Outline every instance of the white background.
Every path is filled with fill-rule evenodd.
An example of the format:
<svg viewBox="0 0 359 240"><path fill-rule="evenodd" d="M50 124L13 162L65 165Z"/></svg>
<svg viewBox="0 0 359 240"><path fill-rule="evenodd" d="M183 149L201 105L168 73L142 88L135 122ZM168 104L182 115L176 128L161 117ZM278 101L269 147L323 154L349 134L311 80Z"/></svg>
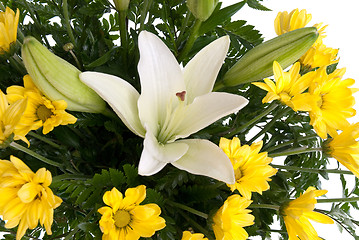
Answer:
<svg viewBox="0 0 359 240"><path fill-rule="evenodd" d="M271 9L271 12L260 11L251 9L245 5L232 19L238 19L245 20L250 24L255 26L263 34L265 41L276 36L274 29L274 19L279 11L285 11L289 12L296 8L300 9L306 9L308 13L312 13L312 19L308 26L323 22L324 24L329 26L326 29L327 37L323 40L327 47L335 48L339 48L339 55L340 59L338 67L341 68L346 67L347 71L343 78L352 78L357 80L355 87L359 89L359 62L357 56L359 55L358 40L359 23L358 0L296 0L263 0L263 5ZM312 223L321 238L328 240L350 240L354 238L344 231L341 233L336 225L329 225ZM342 197L342 192L340 180L338 174L331 174L329 182L324 181L322 188L329 190L327 198L335 198ZM223 6L227 6L238 2L238 0L224 0ZM330 205L322 204L317 204L316 207L322 209L330 209ZM354 123L359 121L359 117L356 116L348 120ZM348 176L347 180L353 184L354 176ZM331 165L336 168L336 160L331 159ZM359 215L356 211L353 215L359 221ZM273 235L272 240L279 239L278 235ZM358 100L355 109L359 112ZM274 229L278 229L278 226L273 226ZM358 98L359 92L355 96Z"/></svg>

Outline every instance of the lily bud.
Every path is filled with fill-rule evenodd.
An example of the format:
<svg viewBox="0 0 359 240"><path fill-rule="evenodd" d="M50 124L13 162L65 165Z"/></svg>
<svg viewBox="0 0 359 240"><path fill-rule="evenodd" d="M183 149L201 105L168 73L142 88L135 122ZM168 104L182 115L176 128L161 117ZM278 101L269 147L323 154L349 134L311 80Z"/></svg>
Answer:
<svg viewBox="0 0 359 240"><path fill-rule="evenodd" d="M115 3L116 10L121 11L126 11L128 8L130 0L114 0L114 5Z"/></svg>
<svg viewBox="0 0 359 240"><path fill-rule="evenodd" d="M307 27L288 32L263 43L250 50L235 64L227 72L224 77L223 84L226 86L234 86L262 79L273 75L272 67L275 60L285 69L307 52L307 50L311 47L318 37L318 30L314 27Z"/></svg>
<svg viewBox="0 0 359 240"><path fill-rule="evenodd" d="M67 103L67 109L73 111L99 113L104 111L106 107L105 103L95 92L80 81L79 77L80 71L72 65L54 54L33 37L26 37L22 47L22 56L25 66L35 85L42 93L52 101L61 100L65 100Z"/></svg>
<svg viewBox="0 0 359 240"><path fill-rule="evenodd" d="M204 21L205 21L210 17L218 3L218 0L187 0L187 6L188 8L195 17L197 19L198 19L203 22Z"/></svg>

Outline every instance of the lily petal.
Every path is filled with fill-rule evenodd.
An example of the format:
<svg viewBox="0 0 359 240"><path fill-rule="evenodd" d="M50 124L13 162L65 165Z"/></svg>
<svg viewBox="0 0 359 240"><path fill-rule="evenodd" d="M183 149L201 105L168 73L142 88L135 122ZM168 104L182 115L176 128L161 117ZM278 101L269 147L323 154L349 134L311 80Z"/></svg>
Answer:
<svg viewBox="0 0 359 240"><path fill-rule="evenodd" d="M213 92L200 96L194 99L193 103L189 105L186 112L186 116L177 130L178 136L177 134L176 139L180 138L184 138L204 128L223 117L227 115L235 112L243 108L248 102L248 100L241 96L227 93L219 92Z"/></svg>
<svg viewBox="0 0 359 240"><path fill-rule="evenodd" d="M177 142L166 144L160 144L152 133L151 131L147 131L144 142L144 148L140 160L138 169L138 173L145 176L152 175L158 172L168 163L176 161L182 157L187 151L189 147L186 143Z"/></svg>
<svg viewBox="0 0 359 240"><path fill-rule="evenodd" d="M81 81L91 88L108 103L124 123L131 131L143 138L145 134L145 130L142 125L139 118L137 104L139 94L136 89L127 82L118 77L111 75L102 73L94 72L82 72L80 76Z"/></svg>
<svg viewBox="0 0 359 240"><path fill-rule="evenodd" d="M180 140L176 142L188 144L189 148L185 155L177 161L170 163L180 169L185 170L193 174L204 175L224 182L230 184L235 184L234 170L229 158L227 156L218 146L207 140L199 139L190 139L186 140Z"/></svg>
<svg viewBox="0 0 359 240"><path fill-rule="evenodd" d="M189 63L185 66L184 71L184 80L186 85L188 102L189 104L193 101L195 97L203 95L208 93L212 91L215 81L228 51L230 41L228 36L224 36L214 41L205 47L192 58Z"/></svg>
<svg viewBox="0 0 359 240"><path fill-rule="evenodd" d="M168 104L173 104L176 106L179 102L172 99L177 100L176 94L185 91L185 86L182 71L176 59L167 46L155 35L146 31L141 31L138 42L140 54L140 60L138 66L138 70L141 83L141 95L138 104L140 118L143 124L146 123L153 133L157 133L159 126L161 126L165 120L166 113L168 110Z"/></svg>

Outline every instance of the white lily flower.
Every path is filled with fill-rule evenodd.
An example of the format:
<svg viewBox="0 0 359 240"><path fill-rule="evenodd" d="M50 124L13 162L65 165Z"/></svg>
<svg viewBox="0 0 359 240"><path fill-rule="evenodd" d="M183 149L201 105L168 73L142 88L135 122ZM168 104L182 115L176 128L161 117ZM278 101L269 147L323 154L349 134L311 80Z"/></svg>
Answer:
<svg viewBox="0 0 359 240"><path fill-rule="evenodd" d="M170 163L176 167L194 174L205 175L231 184L235 182L233 167L228 157L218 146L207 140L199 139L183 139L204 128L223 117L237 111L245 106L248 102L245 98L232 94L212 91L216 78L227 53L229 45L229 36L219 38L204 48L182 69L174 56L164 43L156 36L150 32L142 31L139 36L138 41L140 56L138 67L141 85L141 94L127 82L116 76L95 72L85 72L80 74L80 79L99 94L113 109L129 129L136 134L144 138L144 147L139 164L138 170L140 175L152 175L160 171L166 164Z"/></svg>

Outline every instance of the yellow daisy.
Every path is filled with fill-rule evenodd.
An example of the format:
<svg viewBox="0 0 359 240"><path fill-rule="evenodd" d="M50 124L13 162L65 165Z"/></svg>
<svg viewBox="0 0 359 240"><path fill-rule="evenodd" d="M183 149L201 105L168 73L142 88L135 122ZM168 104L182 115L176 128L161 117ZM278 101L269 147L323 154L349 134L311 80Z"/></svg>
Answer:
<svg viewBox="0 0 359 240"><path fill-rule="evenodd" d="M283 217L285 223L289 238L289 240L294 240L298 239L303 240L321 240L317 233L313 227L309 220L310 220L325 224L333 224L334 222L331 218L323 214L313 211L317 201L315 198L323 195L327 193L327 190L317 190L313 187L309 187L301 196L296 199L291 201L283 206L282 206L280 211Z"/></svg>
<svg viewBox="0 0 359 240"><path fill-rule="evenodd" d="M38 222L45 227L47 234L52 235L51 228L53 220L53 215L54 209L58 207L62 201L59 197L55 196L49 186L53 180L50 172L44 168L40 169L35 173L24 163L19 159L11 155L10 160L0 160L0 196L0 214L6 222L4 227L11 228L18 226L16 237L16 240L21 239L27 229L34 229L38 224Z"/></svg>
<svg viewBox="0 0 359 240"><path fill-rule="evenodd" d="M28 104L25 112L23 116L22 123L27 126L34 126L43 127L43 133L46 134L51 131L57 126L71 124L75 123L77 119L72 115L66 112L65 110L67 106L66 102L64 100L54 101L50 100L40 93L33 83L30 76L26 75L24 78L24 87L18 86L11 86L7 88L7 97L10 103L24 98L28 98Z"/></svg>
<svg viewBox="0 0 359 240"><path fill-rule="evenodd" d="M280 12L277 15L274 22L275 30L275 31L277 35L281 35L290 31L301 28L305 27L311 20L312 19L312 15L311 14L307 14L306 10L304 9L300 11L297 9L293 9L288 15L288 11Z"/></svg>
<svg viewBox="0 0 359 240"><path fill-rule="evenodd" d="M234 169L235 175L236 184L227 184L233 192L236 188L240 193L241 195L248 199L251 199L251 192L257 192L262 194L262 191L267 191L270 187L267 181L271 181L270 177L276 174L277 170L271 167L269 164L272 160L272 158L268 157L266 152L258 153L262 147L263 143L262 141L255 143L250 146L247 145L241 146L240 141L238 138L235 137L231 140L222 137L219 144L220 148L224 151L231 161Z"/></svg>
<svg viewBox="0 0 359 240"><path fill-rule="evenodd" d="M254 82L253 84L262 89L268 91L267 95L263 98L262 102L266 103L270 102L274 100L280 100L284 104L290 107L295 111L306 111L310 110L313 103L313 99L305 93L303 93L309 86L312 80L311 76L306 74L302 76L299 73L300 69L300 65L298 62L294 64L288 72L283 72L283 69L277 61L273 61L273 70L275 82L267 78L262 82Z"/></svg>
<svg viewBox="0 0 359 240"><path fill-rule="evenodd" d="M216 240L244 240L248 238L248 233L242 228L254 224L254 216L250 214L251 210L245 209L250 205L252 201L245 198L237 194L235 194L227 198L222 207L217 211L213 218L214 223L212 226L215 234Z"/></svg>
<svg viewBox="0 0 359 240"><path fill-rule="evenodd" d="M196 233L192 234L192 233L188 231L184 231L182 237L182 239L180 240L208 240L208 238L205 238L203 234L199 233Z"/></svg>
<svg viewBox="0 0 359 240"><path fill-rule="evenodd" d="M14 140L22 140L29 145L28 139L24 136L31 130L31 127L27 128L26 129L22 127L22 117L26 109L27 105L27 99L20 99L9 104L6 96L0 89L0 144L4 144L8 140L12 141L12 135Z"/></svg>
<svg viewBox="0 0 359 240"><path fill-rule="evenodd" d="M359 123L355 123L347 127L339 134L333 135L333 139L328 139L324 144L324 149L326 153L337 160L352 172L355 176L359 178L359 143L355 140L359 138Z"/></svg>
<svg viewBox="0 0 359 240"><path fill-rule="evenodd" d="M103 199L104 203L109 206L101 207L98 211L102 216L99 223L101 230L104 234L102 239L107 240L116 240L120 239L127 240L137 240L141 237L151 237L156 231L164 228L166 224L164 219L160 216L161 210L158 205L154 204L139 205L146 197L146 188L143 184L135 188L130 188L125 191L125 198L115 187L110 191L108 191L104 194Z"/></svg>
<svg viewBox="0 0 359 240"><path fill-rule="evenodd" d="M19 9L17 9L16 13L11 9L7 7L6 8L5 12L0 12L0 53L5 52L9 52L11 46L15 41L16 43L17 35L17 29L19 20L20 12L19 14Z"/></svg>
<svg viewBox="0 0 359 240"><path fill-rule="evenodd" d="M336 130L340 129L341 130L349 125L347 118L353 117L356 113L353 107L355 103L355 99L352 94L358 90L350 87L356 82L352 79L341 80L345 72L345 69L338 69L328 75L326 71L326 67L323 67L314 72L307 73L306 75L311 75L314 79L309 88L309 92L315 100L315 103L309 112L311 121L310 123L321 138L326 139L329 133L331 136L336 135Z"/></svg>

